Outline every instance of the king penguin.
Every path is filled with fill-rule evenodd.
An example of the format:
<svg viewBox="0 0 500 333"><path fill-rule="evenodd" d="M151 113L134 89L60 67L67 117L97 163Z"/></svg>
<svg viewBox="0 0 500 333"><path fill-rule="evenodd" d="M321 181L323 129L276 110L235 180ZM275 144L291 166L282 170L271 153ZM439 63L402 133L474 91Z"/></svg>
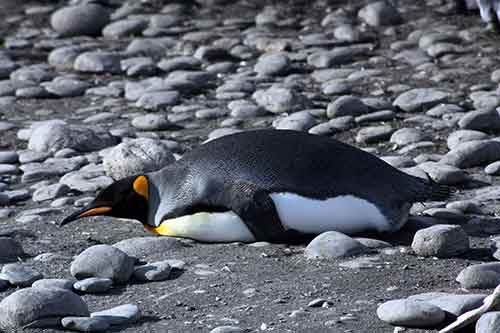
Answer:
<svg viewBox="0 0 500 333"><path fill-rule="evenodd" d="M101 215L139 220L147 230L157 234L194 239L203 242L249 242L258 240L275 241L287 241L299 235L318 234L327 231L337 231L349 234L367 231L392 232L401 228L407 220L410 207L415 202L446 199L450 193L449 188L404 173L366 152L331 138L287 130L250 130L222 137L206 143L187 153L182 158L158 171L126 178L117 181L101 192L88 206L64 219L61 225L83 217Z"/></svg>

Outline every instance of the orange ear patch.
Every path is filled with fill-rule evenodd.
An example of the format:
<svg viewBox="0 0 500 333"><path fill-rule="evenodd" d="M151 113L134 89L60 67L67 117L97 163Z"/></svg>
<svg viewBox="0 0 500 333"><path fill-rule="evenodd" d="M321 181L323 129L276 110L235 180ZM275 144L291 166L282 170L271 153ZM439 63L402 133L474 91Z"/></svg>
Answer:
<svg viewBox="0 0 500 333"><path fill-rule="evenodd" d="M149 199L149 187L148 180L146 176L141 175L136 178L133 184L133 188L136 193L142 196L147 200Z"/></svg>

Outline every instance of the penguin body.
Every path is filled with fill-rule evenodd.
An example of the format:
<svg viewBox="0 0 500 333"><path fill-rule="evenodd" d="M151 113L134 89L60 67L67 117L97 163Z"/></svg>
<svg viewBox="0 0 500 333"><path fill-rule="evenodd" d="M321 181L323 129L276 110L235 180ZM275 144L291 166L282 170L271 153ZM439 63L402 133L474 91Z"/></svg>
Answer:
<svg viewBox="0 0 500 333"><path fill-rule="evenodd" d="M398 230L407 220L409 209L414 202L445 199L449 194L448 188L404 173L366 152L333 139L290 130L251 130L230 135L209 142L185 154L182 158L158 171L117 181L98 195L89 206L65 219L62 224L83 217L95 215L105 215L134 218L142 222L147 230L162 235L190 238L207 242L253 241L257 240L286 241L304 234L314 234L334 230L349 234L365 231L390 232Z"/></svg>
<svg viewBox="0 0 500 333"><path fill-rule="evenodd" d="M365 231L391 232L399 229L406 221L411 204L418 201L444 198L448 193L447 189L401 172L372 155L363 151L333 139L294 131L274 130L257 130L238 133L209 142L186 154L181 159L159 171L149 174L150 190L150 205L148 221L152 231L163 225L168 228L155 230L161 234L192 238L203 241L223 241L281 240L295 234L313 234L334 230L350 234ZM226 225L230 222L241 225L230 230ZM211 229L210 233L196 232L203 227ZM175 219L181 216L185 217L182 223ZM206 213L203 218L195 213ZM186 222L192 216L191 223ZM248 230L253 237L248 237Z"/></svg>

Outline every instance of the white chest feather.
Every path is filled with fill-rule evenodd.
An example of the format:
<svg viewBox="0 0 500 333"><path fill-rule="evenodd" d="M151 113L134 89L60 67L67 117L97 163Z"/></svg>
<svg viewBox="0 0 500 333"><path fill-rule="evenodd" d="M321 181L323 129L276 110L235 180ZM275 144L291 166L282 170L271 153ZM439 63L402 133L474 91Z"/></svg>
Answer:
<svg viewBox="0 0 500 333"><path fill-rule="evenodd" d="M350 195L337 197L324 200L317 200L304 197L291 193L275 193L270 195L275 205L281 221L286 229L292 229L303 233L318 234L327 231L337 231L349 234L367 230L386 231L391 229L390 225L385 217L376 206L365 200ZM163 221L155 232L160 234L179 237L184 237L206 242L228 242L239 241L248 242L256 240L243 221L234 213L230 211L222 213L207 213L203 212Z"/></svg>

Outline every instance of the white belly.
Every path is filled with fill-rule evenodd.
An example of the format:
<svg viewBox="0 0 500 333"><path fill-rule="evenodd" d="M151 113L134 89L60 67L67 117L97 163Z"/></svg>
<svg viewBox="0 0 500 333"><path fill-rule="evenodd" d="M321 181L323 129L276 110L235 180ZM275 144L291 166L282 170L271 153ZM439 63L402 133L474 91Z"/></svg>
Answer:
<svg viewBox="0 0 500 333"><path fill-rule="evenodd" d="M340 196L324 200L319 200L307 198L293 193L275 193L270 195L275 205L282 223L286 228L296 230L300 232L315 234L327 231L338 231L344 233L354 233L364 231L390 231L391 227L386 218L375 205L363 199L358 198L351 195Z"/></svg>
<svg viewBox="0 0 500 333"><path fill-rule="evenodd" d="M316 234L328 231L337 231L348 234L363 231L390 231L391 227L386 218L376 206L365 200L349 195L323 200L317 200L304 197L291 193L275 193L270 195L275 205L281 221L285 228L295 230L303 233ZM250 242L256 240L243 221L234 213L230 211L222 213L207 213L203 212L163 221L161 225L156 232L164 235L189 238L206 242L230 242L237 241Z"/></svg>

